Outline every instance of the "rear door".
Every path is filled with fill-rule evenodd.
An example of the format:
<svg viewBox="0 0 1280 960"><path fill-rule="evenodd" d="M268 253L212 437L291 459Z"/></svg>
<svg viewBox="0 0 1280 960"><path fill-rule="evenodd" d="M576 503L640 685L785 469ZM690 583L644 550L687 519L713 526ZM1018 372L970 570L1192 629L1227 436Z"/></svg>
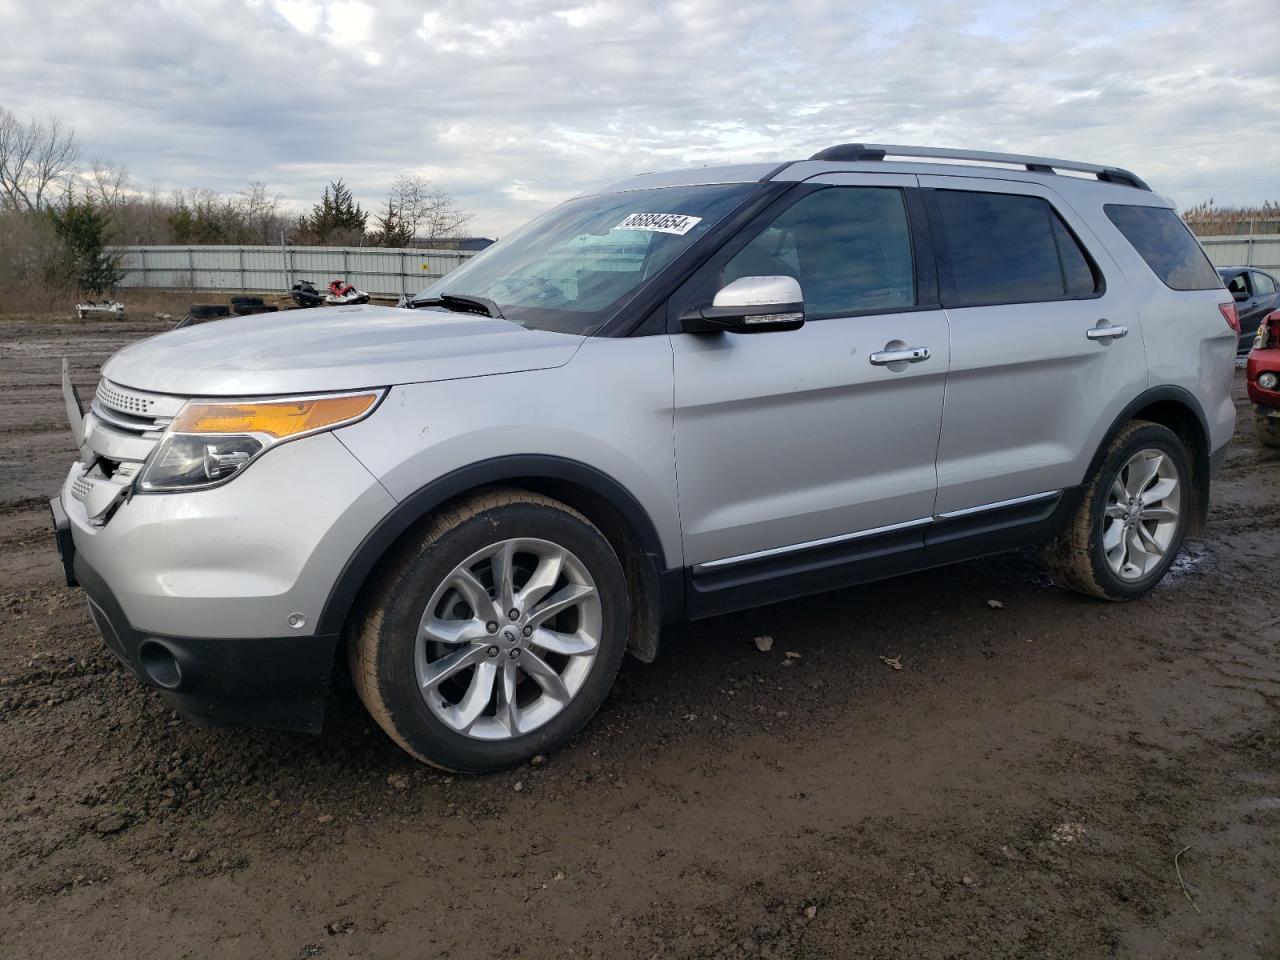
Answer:
<svg viewBox="0 0 1280 960"><path fill-rule="evenodd" d="M1056 492L1079 483L1093 454L1100 422L1109 421L1121 404L1147 387L1147 361L1132 299L1114 262L1086 225L1052 190L1033 183L922 175L937 250L941 300L951 324L951 359L937 464L939 485L936 513L942 517L980 512L1037 496L1051 503Z"/></svg>
<svg viewBox="0 0 1280 960"><path fill-rule="evenodd" d="M948 358L947 322L938 304L931 258L921 257L919 232L927 229L912 176L835 174L794 189L746 230L671 300L673 313L685 306L709 304L719 287L742 276L790 275L800 280L808 320L799 330L748 335L674 333L676 454L685 561L693 567L695 587L715 577L767 580L783 564L810 564L815 571L855 560L860 550L882 548L881 560L891 567L910 567L922 547L922 529L932 515L936 489L935 460ZM928 348L914 361L883 362L885 350Z"/></svg>

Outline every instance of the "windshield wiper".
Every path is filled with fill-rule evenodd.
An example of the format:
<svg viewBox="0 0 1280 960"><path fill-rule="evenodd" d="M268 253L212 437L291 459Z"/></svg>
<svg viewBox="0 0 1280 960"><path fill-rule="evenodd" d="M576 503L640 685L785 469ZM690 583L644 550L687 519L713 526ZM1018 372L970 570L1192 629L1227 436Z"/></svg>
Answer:
<svg viewBox="0 0 1280 960"><path fill-rule="evenodd" d="M497 303L489 298L476 295L464 294L445 293L435 297L421 298L412 301L413 307L440 306L456 312L481 313L492 318L505 319Z"/></svg>

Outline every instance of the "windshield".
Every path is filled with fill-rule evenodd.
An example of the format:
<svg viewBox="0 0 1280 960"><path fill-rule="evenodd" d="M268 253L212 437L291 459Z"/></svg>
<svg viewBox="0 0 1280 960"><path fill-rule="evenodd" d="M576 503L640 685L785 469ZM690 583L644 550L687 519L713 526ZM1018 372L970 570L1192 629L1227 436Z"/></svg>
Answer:
<svg viewBox="0 0 1280 960"><path fill-rule="evenodd" d="M594 196L572 200L540 216L431 285L414 299L419 302L446 297L470 298L491 301L506 319L537 329L588 335L614 316L650 280L754 191L756 183L673 187Z"/></svg>

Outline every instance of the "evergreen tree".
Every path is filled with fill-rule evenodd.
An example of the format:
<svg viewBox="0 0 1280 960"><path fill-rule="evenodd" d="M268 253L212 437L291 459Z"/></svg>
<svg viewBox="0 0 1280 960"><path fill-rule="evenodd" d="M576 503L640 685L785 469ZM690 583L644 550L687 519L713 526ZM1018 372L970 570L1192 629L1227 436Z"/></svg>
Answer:
<svg viewBox="0 0 1280 960"><path fill-rule="evenodd" d="M355 202L351 189L340 179L329 184L325 189L321 202L313 206L310 216L305 218L305 232L319 244L354 242L363 237L369 215Z"/></svg>
<svg viewBox="0 0 1280 960"><path fill-rule="evenodd" d="M371 235L371 242L384 247L407 247L415 235L412 226L403 219L400 209L390 198L375 220L376 229Z"/></svg>
<svg viewBox="0 0 1280 960"><path fill-rule="evenodd" d="M62 247L59 269L63 276L75 284L79 293L101 294L112 289L126 274L120 267L121 258L106 251L109 218L107 212L96 207L92 200L77 201L70 198L57 207L49 209L49 216L55 233Z"/></svg>

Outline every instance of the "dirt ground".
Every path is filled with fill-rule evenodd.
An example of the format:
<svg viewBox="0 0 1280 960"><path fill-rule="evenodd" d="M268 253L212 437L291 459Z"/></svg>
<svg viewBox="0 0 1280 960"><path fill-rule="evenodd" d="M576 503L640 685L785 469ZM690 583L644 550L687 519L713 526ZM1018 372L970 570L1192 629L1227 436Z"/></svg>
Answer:
<svg viewBox="0 0 1280 960"><path fill-rule="evenodd" d="M1056 589L1031 553L1000 557L667 630L656 665L626 664L613 695L585 733L546 763L484 778L452 777L416 764L390 743L340 685L322 736L192 727L115 663L94 633L80 592L63 587L45 508L73 455L58 388L59 356L69 355L84 393L113 349L165 326L149 319L82 322L0 317L0 747L0 957L856 957L905 958L1280 957L1280 455L1257 447L1241 388L1239 433L1216 485L1210 531L1146 601L1109 606ZM752 643L766 633L775 639L767 654Z"/></svg>

